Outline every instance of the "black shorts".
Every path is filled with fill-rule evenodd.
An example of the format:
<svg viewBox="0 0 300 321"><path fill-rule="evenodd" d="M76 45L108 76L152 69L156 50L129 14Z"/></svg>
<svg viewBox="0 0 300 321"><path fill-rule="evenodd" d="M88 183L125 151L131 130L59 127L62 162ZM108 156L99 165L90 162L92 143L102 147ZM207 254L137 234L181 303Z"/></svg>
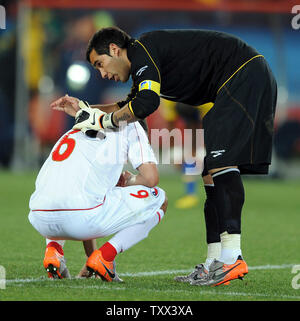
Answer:
<svg viewBox="0 0 300 321"><path fill-rule="evenodd" d="M237 166L240 170L241 174L267 174L269 166L271 162L274 126L274 119L277 96L277 86L276 81L267 63L263 57L257 57L252 60L243 67L222 87L217 95L213 108L207 113L203 120L204 134L204 138L206 149L206 171L212 169L229 166Z"/></svg>

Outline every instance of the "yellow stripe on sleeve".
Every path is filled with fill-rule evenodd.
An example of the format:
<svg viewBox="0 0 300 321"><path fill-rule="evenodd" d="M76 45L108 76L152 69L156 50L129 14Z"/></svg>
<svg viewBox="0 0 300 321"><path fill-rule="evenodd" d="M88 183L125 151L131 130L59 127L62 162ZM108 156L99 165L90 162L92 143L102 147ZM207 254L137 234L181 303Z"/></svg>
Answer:
<svg viewBox="0 0 300 321"><path fill-rule="evenodd" d="M134 116L134 113L131 105L131 101L129 101L128 106L129 109Z"/></svg>

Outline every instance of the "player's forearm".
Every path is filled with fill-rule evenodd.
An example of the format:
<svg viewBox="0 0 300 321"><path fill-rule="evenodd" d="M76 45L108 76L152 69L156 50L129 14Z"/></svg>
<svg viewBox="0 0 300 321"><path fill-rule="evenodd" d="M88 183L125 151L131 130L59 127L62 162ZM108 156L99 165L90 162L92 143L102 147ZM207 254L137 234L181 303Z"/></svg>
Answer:
<svg viewBox="0 0 300 321"><path fill-rule="evenodd" d="M153 180L155 179L150 179L141 175L142 174L137 174L139 175L133 175L131 179L127 182L127 186L137 185L141 185L146 186L151 188L156 186L157 185L157 181Z"/></svg>
<svg viewBox="0 0 300 321"><path fill-rule="evenodd" d="M148 183L147 179L140 174L136 175L132 175L129 179L126 184L126 186L140 185L147 186L148 184Z"/></svg>
<svg viewBox="0 0 300 321"><path fill-rule="evenodd" d="M132 113L127 105L120 109L117 103L113 103L115 104L104 104L106 105L101 104L95 105L91 105L92 108L96 108L106 113L109 113L114 112L113 117L113 123L118 126L121 122L125 122L129 123L139 120Z"/></svg>
<svg viewBox="0 0 300 321"><path fill-rule="evenodd" d="M120 109L118 105L116 104L118 103L113 103L111 104L102 104L90 105L90 107L99 109L104 112L107 113L109 113L117 111Z"/></svg>
<svg viewBox="0 0 300 321"><path fill-rule="evenodd" d="M118 110L113 113L113 123L117 126L119 126L121 122L124 122L131 123L138 120L138 118L136 118L130 110L127 103L127 105L122 108Z"/></svg>
<svg viewBox="0 0 300 321"><path fill-rule="evenodd" d="M140 173L136 175L134 175L132 174L130 178L128 180L126 184L126 186L141 185L146 186L151 188L157 186L159 181L159 177L158 174L154 173L151 175L146 174L146 175Z"/></svg>

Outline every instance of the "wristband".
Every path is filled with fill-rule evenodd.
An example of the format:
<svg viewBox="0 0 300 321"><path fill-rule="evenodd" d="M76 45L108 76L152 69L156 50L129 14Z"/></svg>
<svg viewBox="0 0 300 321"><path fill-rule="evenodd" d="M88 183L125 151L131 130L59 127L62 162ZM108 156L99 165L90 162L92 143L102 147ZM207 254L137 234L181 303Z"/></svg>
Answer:
<svg viewBox="0 0 300 321"><path fill-rule="evenodd" d="M112 113L104 114L99 120L102 127L102 128L113 129L118 127L113 121L113 111Z"/></svg>

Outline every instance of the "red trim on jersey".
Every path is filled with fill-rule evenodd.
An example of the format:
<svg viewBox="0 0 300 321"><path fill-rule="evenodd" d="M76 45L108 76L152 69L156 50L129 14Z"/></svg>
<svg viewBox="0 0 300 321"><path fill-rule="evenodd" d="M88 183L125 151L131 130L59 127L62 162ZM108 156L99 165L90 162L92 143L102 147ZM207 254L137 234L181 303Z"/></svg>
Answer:
<svg viewBox="0 0 300 321"><path fill-rule="evenodd" d="M159 218L159 223L161 220L161 216L159 212L157 212L157 214Z"/></svg>
<svg viewBox="0 0 300 321"><path fill-rule="evenodd" d="M38 211L47 212L64 211L80 211L91 210L96 208L99 207L104 204L106 196L105 195L103 202L91 208L79 209L36 209L31 211L33 212Z"/></svg>

